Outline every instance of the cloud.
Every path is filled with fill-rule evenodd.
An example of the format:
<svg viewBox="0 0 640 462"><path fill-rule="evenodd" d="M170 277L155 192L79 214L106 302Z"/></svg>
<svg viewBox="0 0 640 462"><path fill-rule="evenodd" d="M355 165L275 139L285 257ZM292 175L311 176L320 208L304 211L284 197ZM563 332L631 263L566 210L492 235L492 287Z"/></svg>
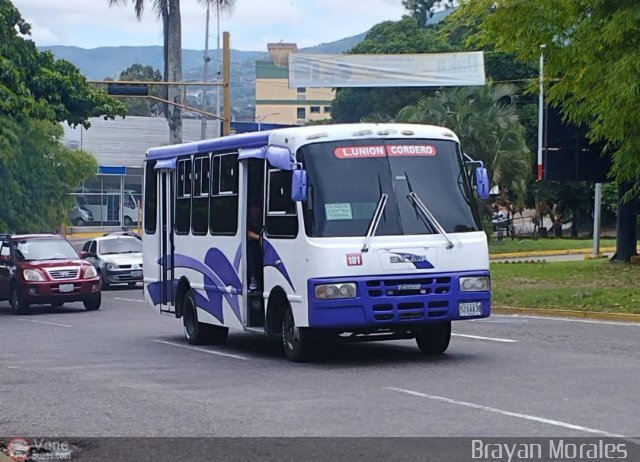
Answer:
<svg viewBox="0 0 640 462"><path fill-rule="evenodd" d="M399 19L404 12L400 0L268 0L237 0L235 8L230 15L223 14L220 19L221 30L230 32L232 48L248 50L266 50L267 41L296 42L301 48L362 33L381 21ZM108 7L108 0L13 0L14 4L33 27L33 38L38 45L71 45L89 48L101 46L144 45L162 45L162 27L151 7L153 0L147 0L141 21L136 20L132 0L122 7ZM194 0L181 1L183 48L203 49L205 36L205 6ZM214 11L210 19L210 46L215 47L216 27L216 16Z"/></svg>

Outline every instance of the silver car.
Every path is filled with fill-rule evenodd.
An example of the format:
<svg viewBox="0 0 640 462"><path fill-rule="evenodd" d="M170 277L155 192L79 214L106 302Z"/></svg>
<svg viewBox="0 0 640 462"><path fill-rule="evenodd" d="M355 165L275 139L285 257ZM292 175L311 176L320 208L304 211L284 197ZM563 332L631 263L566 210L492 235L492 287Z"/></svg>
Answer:
<svg viewBox="0 0 640 462"><path fill-rule="evenodd" d="M81 255L95 266L102 280L102 288L106 289L113 284L127 284L132 287L143 280L142 242L139 238L127 235L108 235L90 240L84 244Z"/></svg>

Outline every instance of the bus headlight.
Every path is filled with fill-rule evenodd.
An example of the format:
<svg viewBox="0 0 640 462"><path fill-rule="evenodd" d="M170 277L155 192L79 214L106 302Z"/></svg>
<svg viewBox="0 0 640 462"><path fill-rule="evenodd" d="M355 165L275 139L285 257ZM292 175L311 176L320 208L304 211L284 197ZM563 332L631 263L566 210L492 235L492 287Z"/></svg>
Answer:
<svg viewBox="0 0 640 462"><path fill-rule="evenodd" d="M459 278L459 289L461 292L484 291L490 290L490 278L487 276L476 276L474 277L463 277Z"/></svg>
<svg viewBox="0 0 640 462"><path fill-rule="evenodd" d="M315 298L322 300L334 299L355 298L357 294L356 285L355 283L338 283L334 284L324 284L315 286Z"/></svg>

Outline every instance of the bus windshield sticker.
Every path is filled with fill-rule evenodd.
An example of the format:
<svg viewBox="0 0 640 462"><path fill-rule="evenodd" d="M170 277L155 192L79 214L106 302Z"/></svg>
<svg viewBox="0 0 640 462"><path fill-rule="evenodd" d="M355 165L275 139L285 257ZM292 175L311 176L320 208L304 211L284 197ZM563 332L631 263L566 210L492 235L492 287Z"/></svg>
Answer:
<svg viewBox="0 0 640 462"><path fill-rule="evenodd" d="M387 154L390 156L421 156L432 157L436 155L437 151L435 145L386 145Z"/></svg>
<svg viewBox="0 0 640 462"><path fill-rule="evenodd" d="M342 159L359 158L382 157L386 157L385 147L381 145L376 146L345 146L336 148L334 152L336 157Z"/></svg>
<svg viewBox="0 0 640 462"><path fill-rule="evenodd" d="M325 213L327 221L334 220L352 220L353 216L351 207L351 203L331 203L329 204L325 204Z"/></svg>
<svg viewBox="0 0 640 462"><path fill-rule="evenodd" d="M336 148L334 152L336 157L340 159L369 158L386 157L384 156L395 157L411 156L422 157L433 157L438 153L435 145L422 145L390 144L385 146L380 145L376 146L344 146Z"/></svg>

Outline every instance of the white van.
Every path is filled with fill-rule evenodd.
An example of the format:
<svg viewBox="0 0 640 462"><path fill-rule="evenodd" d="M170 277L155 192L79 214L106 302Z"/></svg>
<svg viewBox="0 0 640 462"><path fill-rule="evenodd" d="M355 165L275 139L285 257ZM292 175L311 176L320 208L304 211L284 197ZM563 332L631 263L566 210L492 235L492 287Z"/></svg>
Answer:
<svg viewBox="0 0 640 462"><path fill-rule="evenodd" d="M120 210L120 194L116 193L111 194L93 195L86 195L82 197L83 201L83 206L91 212L93 216L94 223L116 223L120 224L121 217ZM122 219L122 225L127 226L134 226L138 221L138 202L135 196L136 191L125 191L122 201L123 208Z"/></svg>

